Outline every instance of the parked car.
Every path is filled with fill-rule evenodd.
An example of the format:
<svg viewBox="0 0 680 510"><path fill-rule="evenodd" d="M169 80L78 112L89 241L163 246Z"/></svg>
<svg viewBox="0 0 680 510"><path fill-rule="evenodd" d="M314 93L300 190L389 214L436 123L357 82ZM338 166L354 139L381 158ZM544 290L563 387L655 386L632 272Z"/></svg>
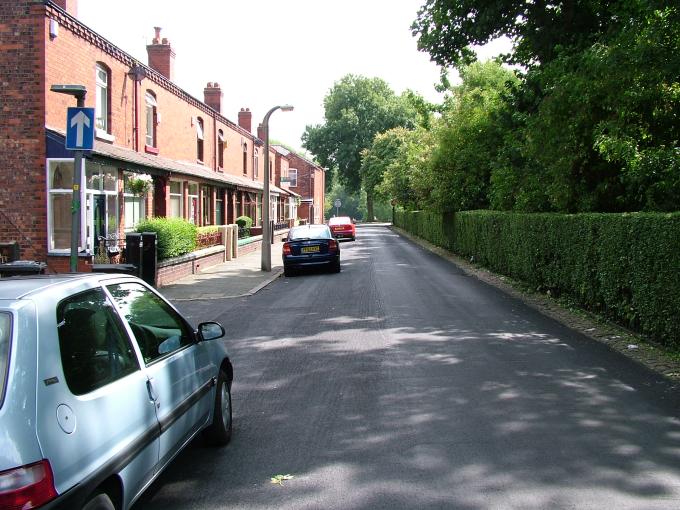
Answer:
<svg viewBox="0 0 680 510"><path fill-rule="evenodd" d="M195 330L166 299L143 281L133 276L88 273L78 274L24 276L0 279L0 472L0 508L128 509L167 465L201 431L212 444L223 445L230 441L232 426L231 391L233 368L222 339L226 330L217 322L203 322Z"/></svg>
<svg viewBox="0 0 680 510"><path fill-rule="evenodd" d="M341 271L340 260L340 246L327 225L318 224L292 227L282 248L282 256L285 276L290 276L300 269L309 268L325 268L336 273Z"/></svg>
<svg viewBox="0 0 680 510"><path fill-rule="evenodd" d="M351 218L346 216L331 217L328 222L328 225L336 238L341 239L350 239L355 242L356 238L356 228L355 224Z"/></svg>

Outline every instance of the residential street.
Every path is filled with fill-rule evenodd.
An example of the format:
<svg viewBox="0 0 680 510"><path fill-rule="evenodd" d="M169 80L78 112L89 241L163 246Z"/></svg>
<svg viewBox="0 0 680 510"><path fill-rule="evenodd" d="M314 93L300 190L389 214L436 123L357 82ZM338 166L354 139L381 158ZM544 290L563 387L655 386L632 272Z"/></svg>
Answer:
<svg viewBox="0 0 680 510"><path fill-rule="evenodd" d="M203 319L218 319L226 328L234 369L234 433L230 446L216 450L197 441L179 455L137 504L134 509L479 509L680 509L680 398L669 383L634 362L544 316L383 226L363 226L357 229L357 241L342 243L342 271L338 274L311 273L277 280L252 296L223 300L206 300ZM291 474L292 478L273 485L271 477Z"/></svg>

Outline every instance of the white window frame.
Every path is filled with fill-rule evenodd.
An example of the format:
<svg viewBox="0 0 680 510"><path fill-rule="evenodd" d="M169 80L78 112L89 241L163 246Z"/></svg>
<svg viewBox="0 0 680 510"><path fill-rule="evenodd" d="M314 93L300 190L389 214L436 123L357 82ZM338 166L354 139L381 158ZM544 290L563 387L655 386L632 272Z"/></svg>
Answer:
<svg viewBox="0 0 680 510"><path fill-rule="evenodd" d="M134 229L138 223L146 219L146 196L139 196L125 191L125 178L133 178L137 177L137 174L132 172L124 172L123 202L124 218L125 223L123 227L126 232L134 230ZM134 218L130 219L128 213L128 204L134 204L134 209L138 211L138 218Z"/></svg>
<svg viewBox="0 0 680 510"><path fill-rule="evenodd" d="M65 163L73 166L75 161L71 158L50 158L46 160L46 178L48 198L47 203L47 213L48 217L47 226L48 253L53 254L70 254L70 242L68 248L54 249L54 227L52 205L52 196L57 195L61 195L68 196L72 201L72 188L60 188L52 189L50 175L52 163ZM79 252L84 244L84 229L81 227L79 245ZM85 213L85 208L81 206L81 225L84 225ZM81 169L81 183L83 179L85 161L83 157ZM82 202L83 188L81 185L81 204Z"/></svg>
<svg viewBox="0 0 680 510"><path fill-rule="evenodd" d="M289 168L288 171L288 183L290 187L297 187L298 170L295 168Z"/></svg>
<svg viewBox="0 0 680 510"><path fill-rule="evenodd" d="M147 90L145 94L145 108L146 130L146 135L145 142L147 147L157 148L157 134L156 130L157 118L157 101L152 91ZM152 133L148 133L150 129ZM151 144L149 142L151 138Z"/></svg>
<svg viewBox="0 0 680 510"><path fill-rule="evenodd" d="M218 133L218 168L222 169L224 166L224 151L226 146L224 134L223 130L219 128Z"/></svg>
<svg viewBox="0 0 680 510"><path fill-rule="evenodd" d="M204 132L204 128L205 130L203 119L200 117L196 117L196 132L197 136L196 141L196 146L197 150L196 157L197 161L203 163L205 160L205 153Z"/></svg>
<svg viewBox="0 0 680 510"><path fill-rule="evenodd" d="M94 239L94 230L90 232L90 228L94 228L93 222L94 206L94 195L104 195L106 198L106 207L105 228L108 233L117 233L120 221L118 186L119 186L118 170L115 166L97 164L90 161L93 171L96 167L99 171L98 188L89 188L87 180L87 172L84 172L84 177L82 181L82 188L85 194L85 201L80 208L85 211L85 220L81 220L81 236L85 235L86 248L89 253L93 253L98 240ZM113 180L113 189L107 189L106 181L103 177L105 168L112 170ZM108 223L112 212L115 216L116 225L113 227ZM114 199L113 211L109 210L109 200ZM87 170L88 165L88 161L84 160L85 164L83 170Z"/></svg>
<svg viewBox="0 0 680 510"><path fill-rule="evenodd" d="M109 100L110 73L108 68L98 63L96 66L96 103L95 116L96 130L98 134L108 134L110 131L108 116L110 107ZM106 77L105 81L101 79L101 73Z"/></svg>
<svg viewBox="0 0 680 510"><path fill-rule="evenodd" d="M188 212L188 221L198 226L201 220L198 209L201 206L199 193L200 187L197 182L188 182L187 185L187 194L189 211ZM196 209L192 208L194 203L193 199L195 199L195 204Z"/></svg>
<svg viewBox="0 0 680 510"><path fill-rule="evenodd" d="M171 180L168 186L168 192L171 205L173 197L179 198L179 216L169 216L174 217L184 218L183 195L184 184L183 181L173 181ZM179 193L172 193L172 184L179 184ZM172 204L171 209L170 214L172 211Z"/></svg>
<svg viewBox="0 0 680 510"><path fill-rule="evenodd" d="M254 178L256 181L259 176L259 149L255 147L254 152L254 161L253 168Z"/></svg>

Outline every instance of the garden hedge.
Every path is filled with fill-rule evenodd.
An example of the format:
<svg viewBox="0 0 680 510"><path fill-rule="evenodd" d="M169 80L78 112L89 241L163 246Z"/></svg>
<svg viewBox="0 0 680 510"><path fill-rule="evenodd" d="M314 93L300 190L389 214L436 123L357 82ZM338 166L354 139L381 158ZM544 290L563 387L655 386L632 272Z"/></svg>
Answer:
<svg viewBox="0 0 680 510"><path fill-rule="evenodd" d="M185 220L177 218L161 218L159 217L141 221L136 227L136 232L155 232L157 235L157 254L158 260L162 260L179 256L194 251L196 247L197 233L197 226Z"/></svg>
<svg viewBox="0 0 680 510"><path fill-rule="evenodd" d="M657 342L676 348L680 347L680 213L576 214L528 214L488 211L470 211L444 215L426 211L412 212L397 211L394 223L409 232L467 258L474 257L475 261L497 273L504 274L554 296L565 296L583 308L596 312Z"/></svg>

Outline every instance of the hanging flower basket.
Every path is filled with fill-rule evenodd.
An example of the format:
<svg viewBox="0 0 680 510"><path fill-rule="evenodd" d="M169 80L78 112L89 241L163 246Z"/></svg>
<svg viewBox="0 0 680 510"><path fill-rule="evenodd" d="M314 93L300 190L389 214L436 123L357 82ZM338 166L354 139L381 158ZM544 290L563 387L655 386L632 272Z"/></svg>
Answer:
<svg viewBox="0 0 680 510"><path fill-rule="evenodd" d="M141 197L145 195L150 191L152 183L152 179L150 175L141 174L133 178L131 178L127 181L127 185L129 192L136 196Z"/></svg>

